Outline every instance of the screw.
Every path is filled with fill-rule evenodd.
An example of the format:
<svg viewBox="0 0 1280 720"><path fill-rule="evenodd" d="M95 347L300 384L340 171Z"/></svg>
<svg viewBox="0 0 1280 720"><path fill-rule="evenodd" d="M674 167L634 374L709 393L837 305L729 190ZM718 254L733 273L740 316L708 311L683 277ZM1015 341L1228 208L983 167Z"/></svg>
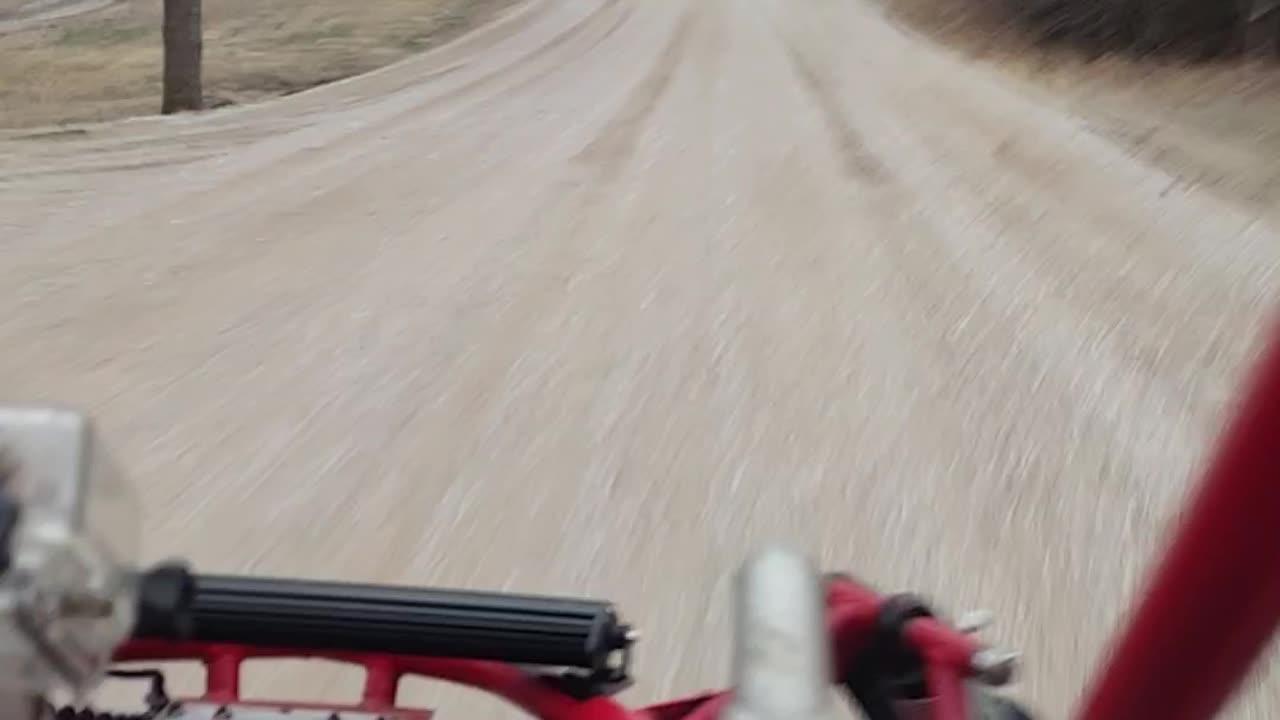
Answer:
<svg viewBox="0 0 1280 720"><path fill-rule="evenodd" d="M976 678L985 684L992 686L1001 686L1009 683L1013 678L1020 655L1016 652L994 648L985 648L975 653L970 660L970 665Z"/></svg>

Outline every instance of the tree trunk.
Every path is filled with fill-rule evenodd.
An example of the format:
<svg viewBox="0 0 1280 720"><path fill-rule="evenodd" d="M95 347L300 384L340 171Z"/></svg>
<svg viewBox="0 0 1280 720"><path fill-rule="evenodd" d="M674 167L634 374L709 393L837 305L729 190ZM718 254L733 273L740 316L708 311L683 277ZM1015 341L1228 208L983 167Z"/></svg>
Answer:
<svg viewBox="0 0 1280 720"><path fill-rule="evenodd" d="M162 113L167 114L188 110L200 110L203 105L202 80L201 76L202 54L201 0L164 0L164 17L163 26L164 48L163 92Z"/></svg>

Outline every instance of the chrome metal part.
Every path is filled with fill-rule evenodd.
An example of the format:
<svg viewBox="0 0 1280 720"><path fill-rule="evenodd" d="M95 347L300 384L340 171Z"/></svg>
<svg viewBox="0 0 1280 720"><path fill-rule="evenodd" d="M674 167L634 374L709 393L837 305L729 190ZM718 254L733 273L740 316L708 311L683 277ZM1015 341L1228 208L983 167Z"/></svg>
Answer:
<svg viewBox="0 0 1280 720"><path fill-rule="evenodd" d="M989 611L980 609L967 612L962 615L955 623L955 629L960 632L966 634L975 634L989 627L994 622L994 615Z"/></svg>
<svg viewBox="0 0 1280 720"><path fill-rule="evenodd" d="M738 576L734 660L734 699L728 711L731 720L818 720L832 717L829 683L831 675L829 642L825 631L822 581L807 557L786 548L774 547L761 552L746 563Z"/></svg>
<svg viewBox="0 0 1280 720"><path fill-rule="evenodd" d="M1013 680L1020 654L1016 652L994 648L985 648L974 654L971 660L971 665L974 671L974 677L981 682L990 686L999 686L1007 684Z"/></svg>
<svg viewBox="0 0 1280 720"><path fill-rule="evenodd" d="M135 597L131 567L138 529L136 507L97 443L89 420L74 411L43 408L0 408L0 492L10 508L17 508L17 522L6 548L10 563L0 576L0 692L41 696L55 690L78 696L95 687L117 645L126 637L133 623Z"/></svg>

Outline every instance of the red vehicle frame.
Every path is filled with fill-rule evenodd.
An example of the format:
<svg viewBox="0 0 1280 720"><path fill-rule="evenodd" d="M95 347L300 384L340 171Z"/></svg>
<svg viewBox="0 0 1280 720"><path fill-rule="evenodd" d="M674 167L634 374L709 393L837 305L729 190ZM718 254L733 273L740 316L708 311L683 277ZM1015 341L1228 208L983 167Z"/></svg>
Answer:
<svg viewBox="0 0 1280 720"><path fill-rule="evenodd" d="M451 681L496 695L543 720L707 720L716 716L729 697L728 692L713 692L637 710L628 709L608 696L578 699L537 675L505 663L374 653L311 651L230 644L177 642L143 639L130 641L116 653L116 662L198 660L206 666L206 695L200 700L223 704L240 703L239 672L243 661L256 658L319 658L361 666L366 672L362 701L350 710L388 714L407 720L422 720L429 712L396 708L396 696L401 677L414 675ZM971 672L971 659L981 648L976 641L929 616L908 620L903 628L906 639L919 651L927 669L929 688L936 704L936 720L962 720L966 717L963 681ZM885 599L850 579L836 578L827 583L827 626L833 645L833 674L840 679L848 675L850 663L870 641Z"/></svg>
<svg viewBox="0 0 1280 720"><path fill-rule="evenodd" d="M1147 589L1077 713L1084 720L1130 720L1137 718L1200 720L1214 716L1231 696L1268 643L1280 616L1280 341L1267 354L1202 483L1179 522L1179 528ZM362 701L351 710L371 711L396 720L427 720L431 711L396 709L396 693L402 676L419 675L460 683L500 697L543 720L712 720L727 706L728 692L715 692L639 709L628 709L606 695L581 699L515 666L492 662L373 653L317 652L239 645L133 640L117 651L117 662L199 660L207 667L206 702L240 703L239 680L241 662L257 657L317 657L360 665L367 671ZM981 649L973 639L928 616L906 620L901 633L922 659L935 720L966 720L964 682L973 671L971 659ZM836 579L827 585L827 620L835 678L846 678L850 663L870 641L886 599L850 579Z"/></svg>

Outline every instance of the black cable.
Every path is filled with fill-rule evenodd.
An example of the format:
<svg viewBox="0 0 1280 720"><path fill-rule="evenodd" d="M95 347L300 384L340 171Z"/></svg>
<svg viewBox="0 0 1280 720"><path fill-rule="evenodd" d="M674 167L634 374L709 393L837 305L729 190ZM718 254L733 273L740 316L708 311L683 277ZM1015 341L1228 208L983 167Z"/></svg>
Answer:
<svg viewBox="0 0 1280 720"><path fill-rule="evenodd" d="M139 713L121 713L101 712L88 709L79 709L69 706L65 706L55 711L54 720L155 720L158 716L151 711Z"/></svg>
<svg viewBox="0 0 1280 720"><path fill-rule="evenodd" d="M0 576L4 575L9 569L12 559L13 549L12 545L21 514L21 506L12 496L8 489L3 466L3 459L0 457Z"/></svg>

